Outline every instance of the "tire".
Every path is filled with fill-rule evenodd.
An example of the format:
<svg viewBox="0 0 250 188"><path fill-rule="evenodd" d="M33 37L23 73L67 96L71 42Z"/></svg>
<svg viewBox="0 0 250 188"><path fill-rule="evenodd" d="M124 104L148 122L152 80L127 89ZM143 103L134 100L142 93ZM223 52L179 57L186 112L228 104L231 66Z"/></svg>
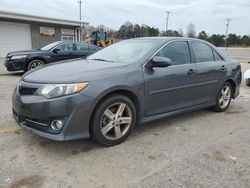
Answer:
<svg viewBox="0 0 250 188"><path fill-rule="evenodd" d="M113 146L121 143L126 140L130 133L133 129L136 123L136 111L135 107L133 103L130 99L123 95L117 94L113 94L108 97L101 102L97 107L93 114L90 126L90 131L91 137L95 142L104 146Z"/></svg>
<svg viewBox="0 0 250 188"><path fill-rule="evenodd" d="M35 69L44 65L46 64L41 60L37 59L34 59L36 60L32 60L31 63L30 61L27 67L27 71L29 71Z"/></svg>
<svg viewBox="0 0 250 188"><path fill-rule="evenodd" d="M246 79L246 85L249 86L250 86L250 78Z"/></svg>
<svg viewBox="0 0 250 188"><path fill-rule="evenodd" d="M232 97L232 87L230 83L229 82L225 82L219 91L219 93L217 95L215 107L214 105L212 109L216 112L224 112L230 105Z"/></svg>

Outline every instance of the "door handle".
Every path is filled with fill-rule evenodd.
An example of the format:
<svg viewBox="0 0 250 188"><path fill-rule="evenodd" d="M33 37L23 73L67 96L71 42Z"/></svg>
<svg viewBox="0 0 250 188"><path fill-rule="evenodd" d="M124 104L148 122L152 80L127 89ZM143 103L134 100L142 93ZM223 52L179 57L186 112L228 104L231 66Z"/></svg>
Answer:
<svg viewBox="0 0 250 188"><path fill-rule="evenodd" d="M224 65L222 65L221 68L222 71L226 71L227 69L228 68Z"/></svg>
<svg viewBox="0 0 250 188"><path fill-rule="evenodd" d="M193 75L197 72L195 70L191 69L187 72L187 75Z"/></svg>

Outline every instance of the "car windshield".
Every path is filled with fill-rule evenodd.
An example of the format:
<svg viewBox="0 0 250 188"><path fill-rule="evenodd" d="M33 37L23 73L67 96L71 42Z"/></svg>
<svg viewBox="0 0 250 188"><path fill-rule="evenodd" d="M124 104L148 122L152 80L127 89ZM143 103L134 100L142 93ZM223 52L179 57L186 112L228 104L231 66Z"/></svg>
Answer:
<svg viewBox="0 0 250 188"><path fill-rule="evenodd" d="M159 42L160 41L154 40L124 40L124 41L114 44L95 53L87 58L89 60L94 60L107 61L127 64L135 62L141 58L149 51L156 46Z"/></svg>
<svg viewBox="0 0 250 188"><path fill-rule="evenodd" d="M51 50L51 49L60 43L61 42L54 42L52 43L47 45L41 48L40 50L45 51Z"/></svg>

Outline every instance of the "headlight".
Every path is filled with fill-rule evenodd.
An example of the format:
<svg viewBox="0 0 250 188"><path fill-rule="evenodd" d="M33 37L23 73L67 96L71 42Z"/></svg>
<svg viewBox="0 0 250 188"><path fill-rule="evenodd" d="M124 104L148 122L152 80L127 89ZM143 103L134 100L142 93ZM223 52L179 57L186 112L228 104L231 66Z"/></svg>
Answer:
<svg viewBox="0 0 250 188"><path fill-rule="evenodd" d="M12 56L11 59L16 60L14 59L19 59L26 58L28 56L26 55L18 55L16 56Z"/></svg>
<svg viewBox="0 0 250 188"><path fill-rule="evenodd" d="M68 95L80 92L88 86L88 84L86 81L85 83L69 84L46 84L42 86L37 90L35 94L37 95L44 96L48 98L53 98Z"/></svg>

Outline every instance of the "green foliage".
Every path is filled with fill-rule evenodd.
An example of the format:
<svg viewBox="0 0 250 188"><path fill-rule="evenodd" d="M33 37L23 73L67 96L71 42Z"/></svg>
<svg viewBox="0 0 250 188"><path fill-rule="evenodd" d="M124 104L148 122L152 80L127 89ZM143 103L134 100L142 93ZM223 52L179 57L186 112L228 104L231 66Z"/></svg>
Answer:
<svg viewBox="0 0 250 188"><path fill-rule="evenodd" d="M239 35L233 34L229 34L227 38L227 46L250 46L250 36L248 35L241 36ZM225 46L225 41L226 37L225 35L215 34L208 36L205 31L203 31L199 33L198 38L209 42L215 45L216 46Z"/></svg>
<svg viewBox="0 0 250 188"><path fill-rule="evenodd" d="M125 22L116 33L116 37L122 39L126 39L139 37L143 37L158 36L160 32L158 28L151 27L147 25L144 24L140 26L139 24L133 24L129 22Z"/></svg>

